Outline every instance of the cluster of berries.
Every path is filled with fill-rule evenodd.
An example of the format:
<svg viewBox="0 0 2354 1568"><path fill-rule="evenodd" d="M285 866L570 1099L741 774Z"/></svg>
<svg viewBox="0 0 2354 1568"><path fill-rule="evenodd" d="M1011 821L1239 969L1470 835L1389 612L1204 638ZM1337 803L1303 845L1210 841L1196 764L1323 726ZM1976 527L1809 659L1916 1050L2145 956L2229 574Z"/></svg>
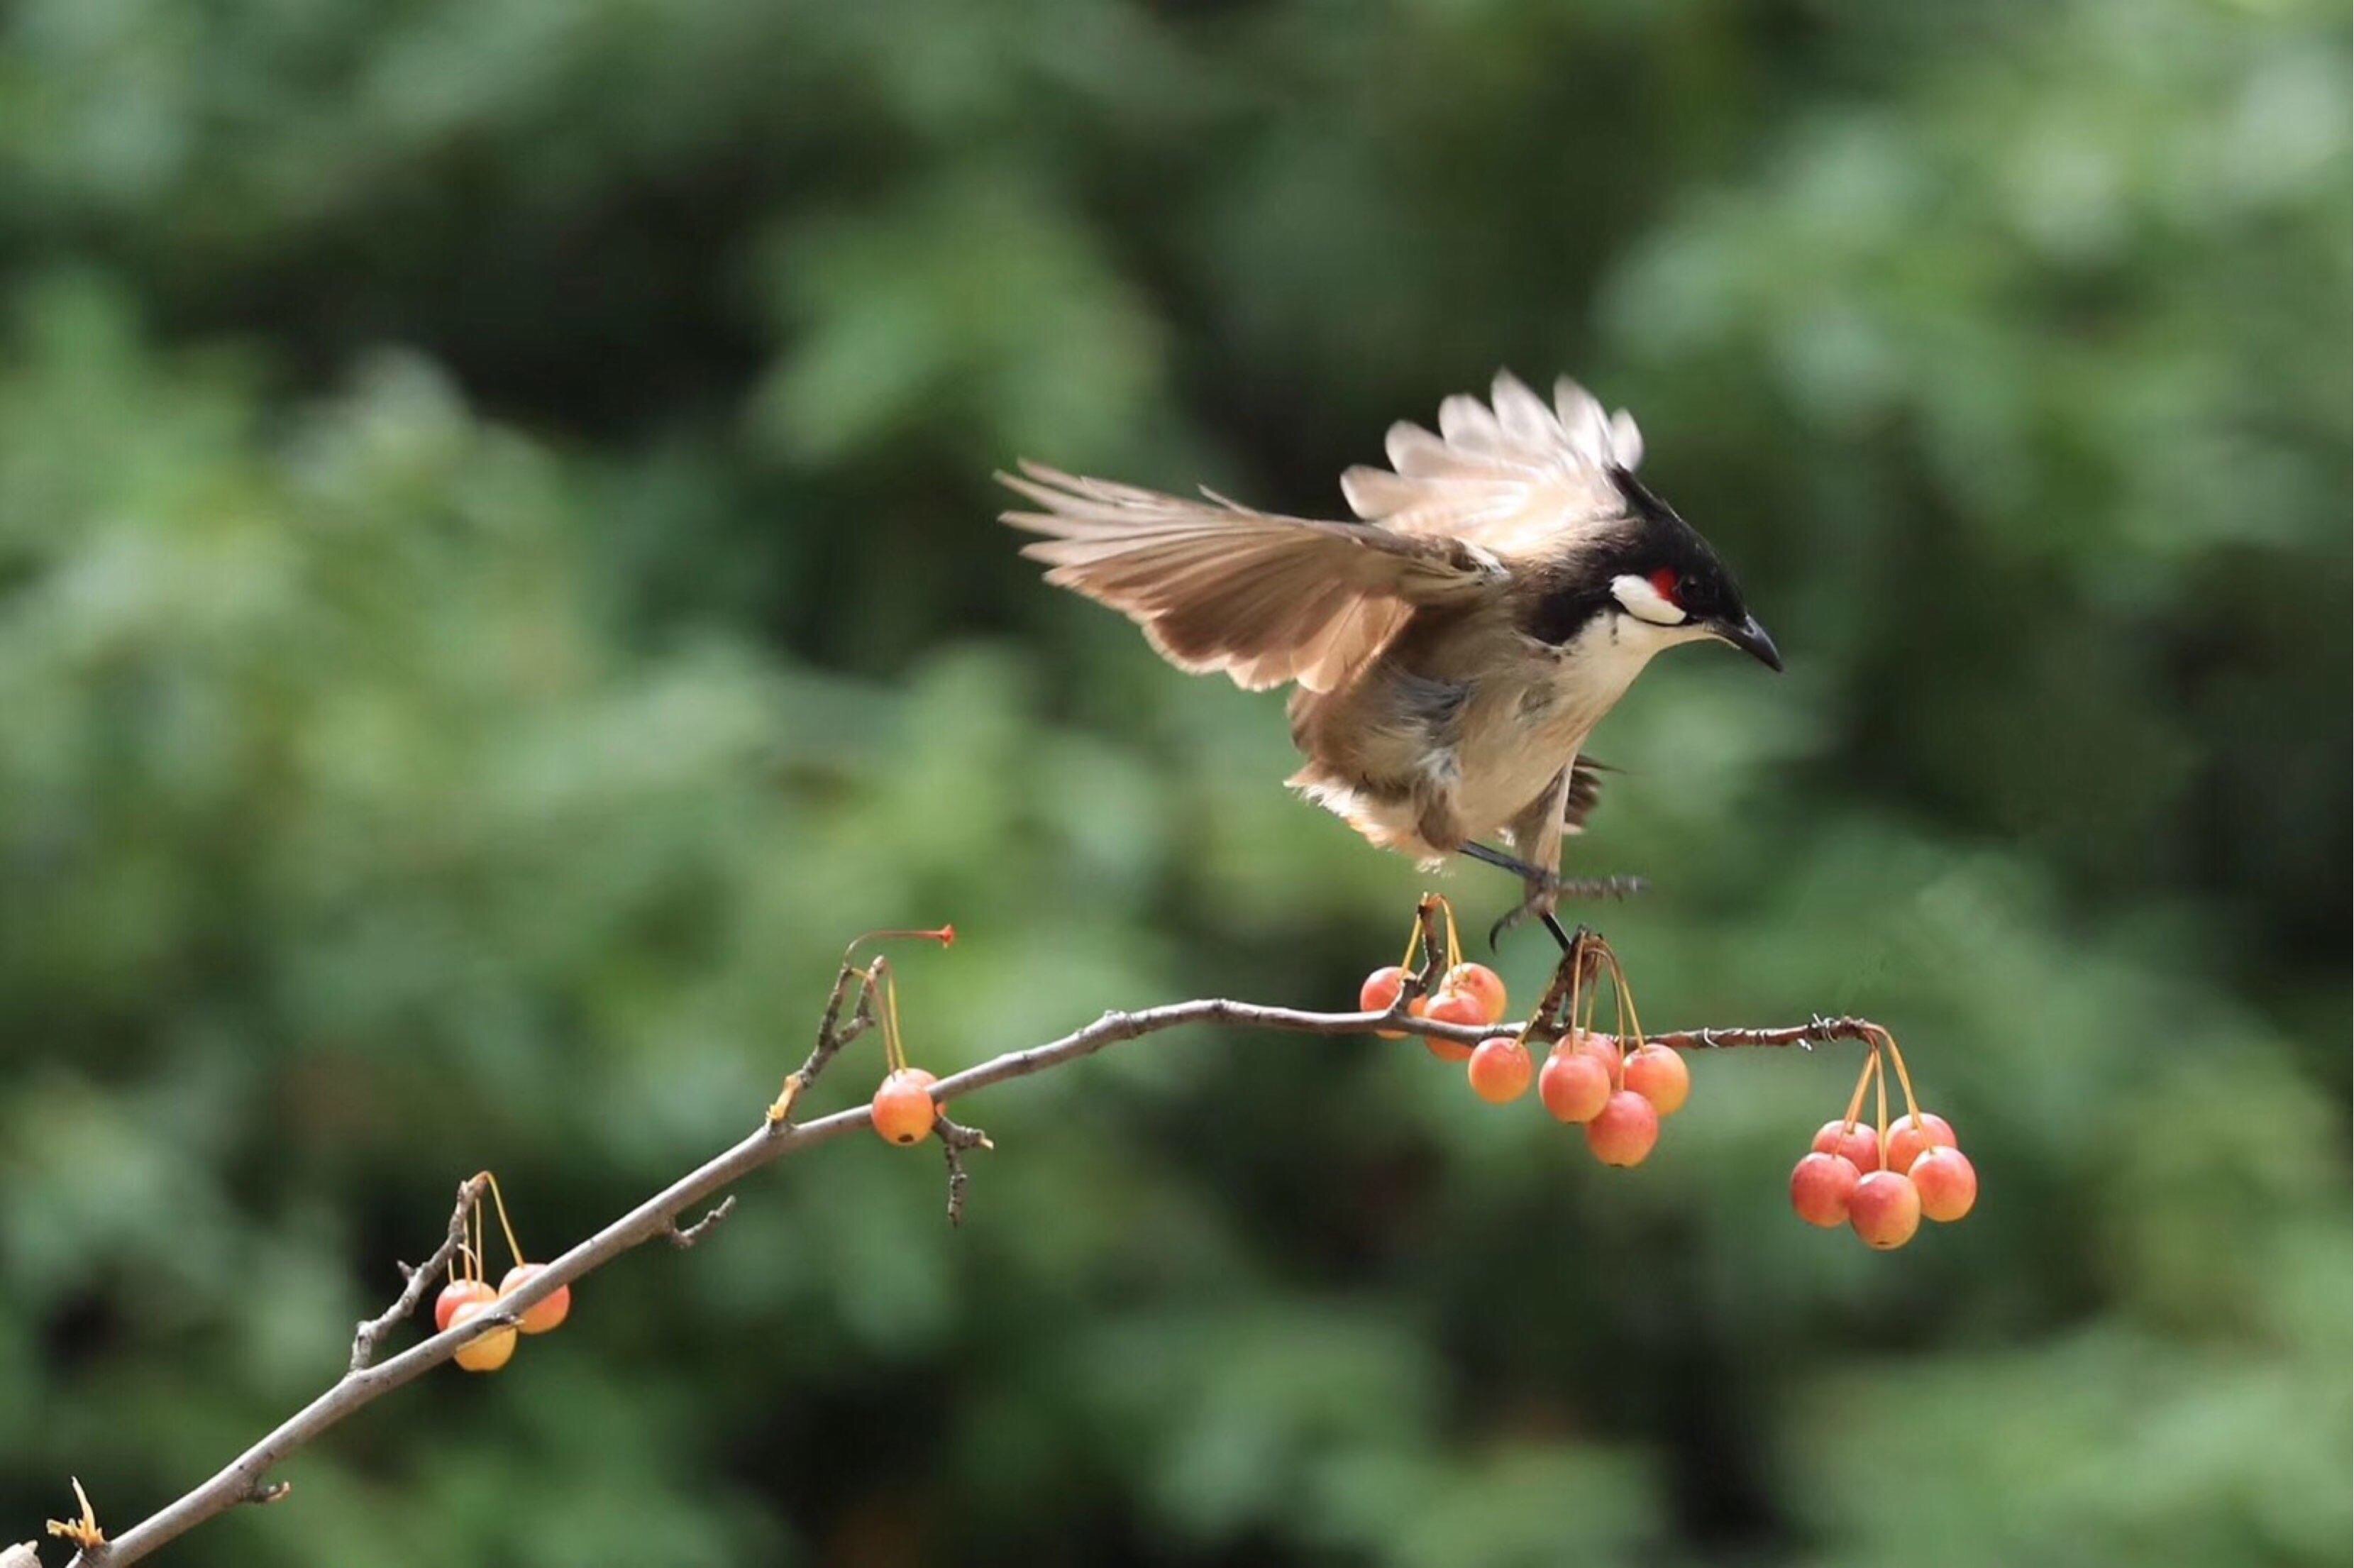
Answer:
<svg viewBox="0 0 2354 1568"><path fill-rule="evenodd" d="M1444 971L1439 986L1431 993L1415 998L1406 1008L1411 1016L1475 1028L1500 1023L1508 1009L1508 993L1502 980L1490 968L1475 962L1456 962ZM1409 971L1403 966L1388 966L1372 972L1361 987L1360 1011L1386 1012L1395 1004ZM1451 1039L1425 1035L1424 1044L1435 1056L1447 1061L1466 1062L1475 1054L1474 1047ZM1405 1031L1376 1030L1379 1038L1404 1039Z"/></svg>
<svg viewBox="0 0 2354 1568"><path fill-rule="evenodd" d="M1590 1150L1606 1166L1632 1167L1646 1160L1658 1143L1661 1118L1679 1111L1690 1097L1691 1075L1687 1064L1676 1050L1636 1035L1632 1050L1611 1035L1577 1028L1554 1044L1537 1084L1546 1111L1566 1124L1583 1124Z"/></svg>
<svg viewBox="0 0 2354 1568"><path fill-rule="evenodd" d="M1411 975L1419 972L1426 935L1425 916L1434 912L1444 916L1446 962L1437 988L1410 1000L1406 1011L1413 1017L1480 1029L1501 1022L1510 1005L1503 980L1490 967L1462 959L1459 935L1450 903L1433 894L1418 908L1401 963L1373 970L1360 987L1360 1011L1388 1013L1395 1005ZM1478 1055L1473 1046L1451 1039L1426 1035L1423 1042L1431 1054L1448 1062L1469 1062ZM1474 1089L1489 1099L1509 1084L1509 1068L1473 1068ZM1500 1095L1501 1100L1515 1097L1527 1085L1525 1069L1518 1086ZM1375 1030L1378 1038L1402 1039L1405 1031Z"/></svg>
<svg viewBox="0 0 2354 1568"><path fill-rule="evenodd" d="M1545 1108L1560 1121L1584 1126L1591 1150L1606 1164L1626 1168L1641 1163L1657 1145L1660 1119L1682 1107L1691 1091L1690 1071L1679 1052L1642 1039L1638 1022L1632 1049L1590 1027L1596 991L1580 992L1585 963L1580 961L1567 1001L1566 1017L1578 1018L1582 1001L1586 1025L1572 1027L1552 1047L1542 1073L1535 1071L1528 1043L1540 1020L1514 1034L1498 1034L1473 1046L1435 1036L1424 1036L1426 1047L1444 1060L1464 1062L1472 1092L1491 1104L1510 1103L1525 1094L1533 1080ZM1408 1003L1409 1015L1476 1028L1501 1022L1508 1009L1507 988L1492 969L1462 960L1451 906L1437 899L1445 914L1447 964L1435 991ZM1423 927L1418 919L1402 963L1374 970L1361 986L1360 1008L1367 1012L1387 1012L1394 1006L1420 952ZM1587 934L1584 951L1611 974L1622 1034L1634 1014L1623 971L1605 943ZM1402 1032L1379 1030L1382 1038L1402 1038Z"/></svg>
<svg viewBox="0 0 2354 1568"><path fill-rule="evenodd" d="M1946 1118L1919 1109L1901 1054L1891 1036L1876 1037L1844 1118L1824 1124L1791 1174L1790 1192L1794 1211L1809 1224L1829 1229L1847 1223L1869 1246L1883 1250L1903 1246L1915 1234L1923 1218L1947 1224L1967 1215L1978 1198L1978 1175ZM1908 1109L1892 1124L1888 1118L1884 1053L1898 1078ZM1877 1116L1874 1124L1860 1120L1867 1091L1877 1087Z"/></svg>
<svg viewBox="0 0 2354 1568"><path fill-rule="evenodd" d="M494 1177L485 1171L481 1177L489 1189L514 1262L494 1289L484 1276L485 1236L479 1198L474 1203L468 1222L468 1239L451 1266L451 1277L434 1300L433 1315L437 1332L461 1326L496 1309L499 1302L535 1278L545 1266L524 1260ZM514 1325L499 1327L474 1338L453 1353L460 1368L473 1372L497 1372L514 1356L519 1333L535 1335L554 1330L568 1318L572 1292L567 1284L523 1311Z"/></svg>

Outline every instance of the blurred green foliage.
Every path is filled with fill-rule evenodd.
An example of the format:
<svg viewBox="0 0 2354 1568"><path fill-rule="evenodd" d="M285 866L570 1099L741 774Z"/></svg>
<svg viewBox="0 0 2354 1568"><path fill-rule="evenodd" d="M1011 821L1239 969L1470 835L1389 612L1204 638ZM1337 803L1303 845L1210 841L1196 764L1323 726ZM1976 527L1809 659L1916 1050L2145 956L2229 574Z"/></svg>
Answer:
<svg viewBox="0 0 2354 1568"><path fill-rule="evenodd" d="M942 1225L938 1164L862 1139L758 1180L712 1245L631 1257L582 1287L571 1325L492 1382L432 1376L289 1466L293 1499L191 1536L175 1563L1359 1563L1424 1568L1576 1563L2235 1564L2348 1561L2348 18L2316 0L2073 0L2049 6L1401 0L1393 5L353 0L23 0L0 21L0 1517L27 1534L77 1472L118 1526L189 1486L323 1383L470 1170L498 1167L528 1244L552 1252L748 1126L803 1044L842 940L864 927L954 918L968 940L903 966L914 1052L946 1069L1128 1005L1209 992L1336 1005L1396 943L1419 878L1287 796L1278 705L1162 669L1122 621L1039 586L995 524L988 471L1019 453L1313 512L1386 424L1510 366L1576 372L1644 420L1653 480L1728 552L1792 662L1781 682L1703 651L1663 661L1596 743L1619 768L1577 866L1648 874L1659 891L1606 917L1657 1022L1775 1022L1851 1008L1893 1022L1986 1178L1978 1215L1884 1257L1788 1216L1786 1168L1845 1092L1853 1054L1702 1061L1694 1101L1642 1171L1606 1173L1533 1109L1490 1110L1410 1044L1169 1036L990 1096L969 1227ZM1468 872L1448 882L1480 925L1511 890ZM1524 996L1545 956L1525 938L1501 962Z"/></svg>

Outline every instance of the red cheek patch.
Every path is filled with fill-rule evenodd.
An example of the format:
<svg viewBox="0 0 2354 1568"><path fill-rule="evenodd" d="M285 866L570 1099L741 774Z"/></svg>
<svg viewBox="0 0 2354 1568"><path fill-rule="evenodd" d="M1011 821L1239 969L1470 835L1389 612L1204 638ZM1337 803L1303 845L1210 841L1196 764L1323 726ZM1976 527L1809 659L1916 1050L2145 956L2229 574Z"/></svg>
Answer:
<svg viewBox="0 0 2354 1568"><path fill-rule="evenodd" d="M1682 608L1679 595L1676 591L1677 575L1671 569L1662 568L1652 573L1648 579L1649 586L1669 604Z"/></svg>

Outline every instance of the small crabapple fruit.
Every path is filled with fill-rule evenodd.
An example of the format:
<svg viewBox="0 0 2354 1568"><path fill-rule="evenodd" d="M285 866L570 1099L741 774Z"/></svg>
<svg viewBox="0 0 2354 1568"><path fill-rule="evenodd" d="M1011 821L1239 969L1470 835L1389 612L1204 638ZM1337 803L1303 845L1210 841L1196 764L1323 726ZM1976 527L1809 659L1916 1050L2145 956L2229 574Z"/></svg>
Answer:
<svg viewBox="0 0 2354 1568"><path fill-rule="evenodd" d="M1597 1054L1555 1046L1538 1075L1539 1094L1546 1110L1561 1122L1576 1124L1589 1122L1601 1112L1613 1092L1609 1069Z"/></svg>
<svg viewBox="0 0 2354 1568"><path fill-rule="evenodd" d="M1811 1148L1814 1152L1838 1154L1849 1160L1861 1175L1882 1169L1880 1143L1875 1129L1860 1120L1851 1126L1843 1119L1836 1119L1823 1125L1812 1139Z"/></svg>
<svg viewBox="0 0 2354 1568"><path fill-rule="evenodd" d="M1615 1085L1618 1080L1624 1059L1624 1051L1615 1037L1596 1032L1574 1030L1564 1040L1561 1048L1589 1055L1610 1074Z"/></svg>
<svg viewBox="0 0 2354 1568"><path fill-rule="evenodd" d="M1935 1146L1922 1151L1909 1169L1909 1177L1918 1192L1922 1214L1929 1220L1946 1224L1961 1219L1970 1212L1978 1194L1978 1180L1973 1164L1956 1147Z"/></svg>
<svg viewBox="0 0 2354 1568"><path fill-rule="evenodd" d="M454 1360L462 1370L478 1372L495 1372L506 1364L514 1352L518 1336L514 1326L500 1326L486 1332L461 1346L454 1353ZM451 1327L461 1327L494 1308L495 1300L487 1299L465 1302L452 1315Z"/></svg>
<svg viewBox="0 0 2354 1568"><path fill-rule="evenodd" d="M437 1297L434 1307L434 1319L437 1332L447 1330L458 1308L470 1303L490 1301L497 1294L486 1281L461 1277L446 1284Z"/></svg>
<svg viewBox="0 0 2354 1568"><path fill-rule="evenodd" d="M566 1284L522 1312L517 1325L524 1335L535 1335L552 1330L566 1320L571 1302L570 1287ZM545 1269L546 1265L525 1263L512 1267L502 1279L498 1294L503 1297L512 1294L528 1283Z"/></svg>
<svg viewBox="0 0 2354 1568"><path fill-rule="evenodd" d="M1861 1175L1845 1156L1818 1151L1802 1156L1791 1174L1790 1193L1793 1209L1808 1224L1828 1229L1848 1222L1850 1200Z"/></svg>
<svg viewBox="0 0 2354 1568"><path fill-rule="evenodd" d="M887 1141L898 1145L912 1145L930 1134L938 1112L930 1092L938 1078L922 1068L906 1067L888 1074L872 1100L872 1119L875 1131Z"/></svg>
<svg viewBox="0 0 2354 1568"><path fill-rule="evenodd" d="M1479 1027L1492 1022L1477 998L1444 989L1409 1009L1417 1015L1435 1022ZM1423 1041L1432 1054L1448 1061L1467 1061L1473 1053L1471 1045L1426 1034Z"/></svg>
<svg viewBox="0 0 2354 1568"><path fill-rule="evenodd" d="M1600 1112L1585 1126L1590 1148L1602 1163L1616 1167L1631 1167L1641 1163L1656 1146L1659 1129L1659 1112L1649 1100L1636 1092L1623 1089L1610 1096Z"/></svg>
<svg viewBox="0 0 2354 1568"><path fill-rule="evenodd" d="M1645 1044L1626 1055L1622 1074L1625 1087L1648 1098L1662 1117L1676 1113L1687 1101L1691 1088L1691 1073L1680 1052L1656 1044Z"/></svg>
<svg viewBox="0 0 2354 1568"><path fill-rule="evenodd" d="M1507 990L1502 980L1492 969L1476 962L1464 962L1446 971L1441 982L1440 990L1471 997L1479 1003L1483 1014L1482 1022L1493 1023L1503 1020L1509 1005Z"/></svg>
<svg viewBox="0 0 2354 1568"><path fill-rule="evenodd" d="M1918 1230L1922 1211L1919 1192L1908 1176L1884 1170L1863 1174L1849 1197L1849 1217L1851 1227L1865 1243L1875 1249L1887 1250L1903 1246Z"/></svg>
<svg viewBox="0 0 2354 1568"><path fill-rule="evenodd" d="M1360 994L1360 1011L1371 1012L1386 1012L1394 1003L1403 988L1406 971L1399 966L1387 966L1372 972L1362 984ZM1392 1030L1375 1030L1377 1037L1387 1039L1403 1039L1406 1032Z"/></svg>
<svg viewBox="0 0 2354 1568"><path fill-rule="evenodd" d="M1912 1115L1902 1116L1890 1123L1883 1148L1883 1166L1892 1171L1909 1172L1914 1160L1930 1147L1956 1147L1957 1141L1951 1125L1936 1114L1924 1112L1917 1123Z"/></svg>
<svg viewBox="0 0 2354 1568"><path fill-rule="evenodd" d="M1492 1104L1509 1103L1526 1092L1532 1077L1532 1064L1527 1049L1517 1038L1500 1035L1479 1044L1469 1058L1468 1072L1471 1088L1481 1098Z"/></svg>

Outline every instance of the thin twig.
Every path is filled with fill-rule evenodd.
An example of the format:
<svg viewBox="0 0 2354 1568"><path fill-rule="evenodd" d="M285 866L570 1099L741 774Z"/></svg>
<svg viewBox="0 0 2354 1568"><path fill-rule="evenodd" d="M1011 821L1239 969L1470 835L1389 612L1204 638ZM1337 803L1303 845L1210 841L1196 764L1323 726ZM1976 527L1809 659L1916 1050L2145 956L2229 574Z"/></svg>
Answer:
<svg viewBox="0 0 2354 1568"><path fill-rule="evenodd" d="M947 1172L947 1216L951 1226L962 1225L970 1181L963 1159L965 1153L973 1150L989 1150L996 1147L984 1132L952 1120L943 1113L937 1118L936 1128L943 1151Z"/></svg>
<svg viewBox="0 0 2354 1568"><path fill-rule="evenodd" d="M460 1185L445 1239L427 1259L413 1269L398 1264L404 1277L404 1288L383 1314L357 1324L349 1365L350 1372L363 1372L373 1361L383 1337L411 1316L436 1278L466 1245L468 1217L474 1204L479 1201L489 1177L481 1173Z"/></svg>
<svg viewBox="0 0 2354 1568"><path fill-rule="evenodd" d="M383 1360L358 1364L211 1478L105 1544L78 1553L67 1568L127 1568L188 1531L244 1502L282 1493L263 1479L270 1469L358 1411L444 1362L474 1337L512 1324L532 1304L656 1237L696 1236L726 1212L732 1199L684 1232L674 1219L767 1165L840 1139L870 1124L870 1107L862 1104L805 1123L764 1118L750 1133L559 1255L487 1311ZM1000 1055L939 1081L933 1093L942 1105L986 1088L1080 1060L1117 1044L1193 1024L1223 1024L1322 1036L1358 1035L1379 1028L1468 1044L1518 1027L1457 1025L1410 1016L1398 1007L1384 1012L1318 1012L1220 999L1200 999L1134 1012L1112 1012L1059 1039ZM1813 1040L1869 1038L1877 1026L1858 1018L1819 1019L1781 1029L1710 1029L1653 1036L1661 1044L1685 1049L1799 1045ZM401 1295L413 1310L432 1274L454 1254L447 1242L409 1279ZM830 1037L838 1052L847 1031L829 1028L821 1032L821 1051ZM376 1319L361 1326L371 1351L381 1334ZM825 1062L815 1054L802 1072L822 1070ZM835 1012L850 981L838 981ZM1436 933L1426 915L1426 949Z"/></svg>
<svg viewBox="0 0 2354 1568"><path fill-rule="evenodd" d="M772 1126L785 1124L799 1096L811 1087L837 1054L877 1022L866 970L850 962L845 956L822 1012L814 1045L802 1065L789 1075L778 1097L769 1109L768 1119ZM854 986L858 999L851 1018L844 1023L841 1019L842 1009Z"/></svg>
<svg viewBox="0 0 2354 1568"><path fill-rule="evenodd" d="M729 1194L691 1225L681 1228L673 1216L666 1234L672 1245L681 1250L691 1248L709 1231L726 1220L734 1209L737 1200L733 1194Z"/></svg>

